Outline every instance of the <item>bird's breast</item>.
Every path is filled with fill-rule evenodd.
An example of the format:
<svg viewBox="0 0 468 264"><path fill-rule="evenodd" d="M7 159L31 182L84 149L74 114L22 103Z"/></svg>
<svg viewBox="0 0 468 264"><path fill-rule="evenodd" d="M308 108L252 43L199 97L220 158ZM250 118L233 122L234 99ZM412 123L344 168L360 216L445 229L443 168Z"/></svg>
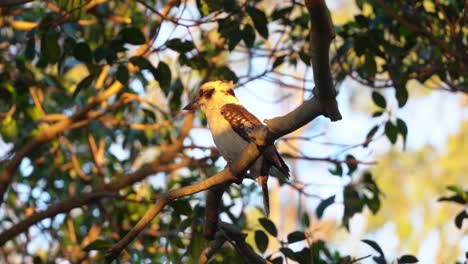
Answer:
<svg viewBox="0 0 468 264"><path fill-rule="evenodd" d="M244 148L248 143L234 131L231 126L224 118L221 114L218 115L207 115L208 122L210 130L212 134L214 142L218 150L223 157L229 162L231 162L238 158L240 154Z"/></svg>

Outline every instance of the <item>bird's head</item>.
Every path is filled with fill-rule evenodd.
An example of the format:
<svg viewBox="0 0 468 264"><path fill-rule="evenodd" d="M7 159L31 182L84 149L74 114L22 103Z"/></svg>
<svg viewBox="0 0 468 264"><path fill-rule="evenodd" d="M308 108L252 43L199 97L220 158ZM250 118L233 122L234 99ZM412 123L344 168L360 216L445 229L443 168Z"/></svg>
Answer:
<svg viewBox="0 0 468 264"><path fill-rule="evenodd" d="M199 89L193 99L188 105L184 107L184 110L195 110L199 108L205 113L209 110L218 109L227 104L233 103L238 104L239 102L234 93L233 88L233 83L230 81L211 81L203 84Z"/></svg>

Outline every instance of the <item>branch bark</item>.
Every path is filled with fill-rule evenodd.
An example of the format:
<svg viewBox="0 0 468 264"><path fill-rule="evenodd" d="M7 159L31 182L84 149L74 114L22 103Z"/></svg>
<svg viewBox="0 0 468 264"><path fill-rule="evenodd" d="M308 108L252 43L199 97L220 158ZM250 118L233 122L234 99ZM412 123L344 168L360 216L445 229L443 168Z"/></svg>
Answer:
<svg viewBox="0 0 468 264"><path fill-rule="evenodd" d="M310 52L316 87L314 92L315 96L304 103L290 113L280 117L265 121L268 127L258 127L252 134L256 141L248 144L237 160L232 163L222 171L213 176L198 183L172 191L161 196L157 201L145 214L135 227L108 251L106 255L106 263L110 263L119 256L120 252L152 221L167 204L175 199L229 183L238 180L256 159L261 155L264 148L275 140L303 126L321 114L335 121L342 119L336 100L336 91L333 85L329 61L329 47L335 35L328 9L324 0L306 0L305 2L311 17L311 30L310 35L311 39ZM240 252L243 256L249 252Z"/></svg>
<svg viewBox="0 0 468 264"><path fill-rule="evenodd" d="M29 2L33 2L35 0L2 0L0 3L0 7L6 7L16 5L24 4Z"/></svg>
<svg viewBox="0 0 468 264"><path fill-rule="evenodd" d="M39 133L18 152L7 165L5 170L0 175L0 205L3 203L5 194L6 193L15 173L24 157L29 155L40 146L52 140L62 133L67 131L73 129L72 124L86 118L90 110L106 100L113 95L118 93L123 88L123 84L116 79L106 90L100 93L95 97L85 106L69 118L65 118L51 126L41 129ZM135 56L140 56L146 53L150 45L148 44L143 44L135 51ZM176 3L176 0L171 0L165 5L163 12L165 17ZM156 19L156 23L160 25L164 17L160 17ZM18 2L21 0L10 0L6 2Z"/></svg>
<svg viewBox="0 0 468 264"><path fill-rule="evenodd" d="M44 211L36 213L9 228L0 234L0 247L8 241L20 234L26 231L33 225L44 219L50 218L56 216L57 214L69 212L72 209L86 205L94 201L108 196L122 189L142 180L148 176L157 172L169 171L182 167L187 167L191 163L183 162L176 164L169 164L183 148L183 141L187 136L192 127L194 117L193 113L189 113L186 117L179 136L172 144L164 148L161 155L155 161L146 164L136 171L126 176L117 177L115 181L98 186L88 193L82 194L79 196L70 198L51 206Z"/></svg>

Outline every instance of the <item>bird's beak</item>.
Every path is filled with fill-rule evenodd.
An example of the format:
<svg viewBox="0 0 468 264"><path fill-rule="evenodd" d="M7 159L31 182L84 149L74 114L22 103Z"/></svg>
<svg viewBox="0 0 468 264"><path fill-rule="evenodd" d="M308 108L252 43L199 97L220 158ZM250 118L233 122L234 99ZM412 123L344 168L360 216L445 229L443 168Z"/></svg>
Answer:
<svg viewBox="0 0 468 264"><path fill-rule="evenodd" d="M183 110L194 111L198 109L199 107L199 103L198 98L195 98L195 99L183 108Z"/></svg>

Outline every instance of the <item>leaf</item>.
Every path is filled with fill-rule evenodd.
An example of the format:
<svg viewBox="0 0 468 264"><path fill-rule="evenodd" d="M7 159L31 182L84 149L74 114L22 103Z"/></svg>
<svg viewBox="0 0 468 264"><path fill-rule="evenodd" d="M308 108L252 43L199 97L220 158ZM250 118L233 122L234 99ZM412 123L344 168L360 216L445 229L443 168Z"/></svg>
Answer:
<svg viewBox="0 0 468 264"><path fill-rule="evenodd" d="M101 46L101 47L96 48L94 51L94 58L96 62L99 62L104 59L106 60L108 64L112 64L117 58L116 54L114 51L114 50L107 48Z"/></svg>
<svg viewBox="0 0 468 264"><path fill-rule="evenodd" d="M172 80L172 76L171 71L169 67L165 62L161 61L160 61L157 68L157 76L155 76L155 78L159 83L161 87L165 92L170 85Z"/></svg>
<svg viewBox="0 0 468 264"><path fill-rule="evenodd" d="M348 174L352 174L357 168L357 162L356 158L352 155L347 155L345 160L348 167Z"/></svg>
<svg viewBox="0 0 468 264"><path fill-rule="evenodd" d="M287 239L289 244L304 240L305 239L306 239L304 232L299 231L295 231L289 234L288 233Z"/></svg>
<svg viewBox="0 0 468 264"><path fill-rule="evenodd" d="M270 234L275 237L279 234L278 233L277 229L275 225L270 219L266 218L260 218L259 221L263 228Z"/></svg>
<svg viewBox="0 0 468 264"><path fill-rule="evenodd" d="M376 125L367 133L366 138L366 140L364 144L363 143L363 147L367 147L375 135L378 130L379 126L377 125Z"/></svg>
<svg viewBox="0 0 468 264"><path fill-rule="evenodd" d="M317 217L320 218L322 217L324 212L327 207L334 203L335 199L335 195L333 195L326 199L321 201L319 205L317 206L316 211Z"/></svg>
<svg viewBox="0 0 468 264"><path fill-rule="evenodd" d="M269 240L266 234L261 230L256 230L255 233L255 242L257 246L258 249L263 253L265 252L268 246Z"/></svg>
<svg viewBox="0 0 468 264"><path fill-rule="evenodd" d="M378 106L382 108L386 108L387 104L385 99L379 92L373 91L372 94L372 98L374 103Z"/></svg>
<svg viewBox="0 0 468 264"><path fill-rule="evenodd" d="M268 34L269 36L267 24L268 26L268 21L266 16L264 12L260 10L253 6L247 5L246 10L249 15L254 23L254 26L257 31L264 39L268 39Z"/></svg>
<svg viewBox="0 0 468 264"><path fill-rule="evenodd" d="M343 169L341 164L340 163L336 163L334 169L329 169L329 172L334 175L339 176L341 177L343 173Z"/></svg>
<svg viewBox="0 0 468 264"><path fill-rule="evenodd" d="M387 137L392 144L394 144L396 143L398 130L397 129L393 124L391 121L387 121L385 125L385 133Z"/></svg>
<svg viewBox="0 0 468 264"><path fill-rule="evenodd" d="M124 29L120 31L119 36L121 37L124 42L135 45L140 45L145 43L146 41L144 34L138 28L134 27L127 27L129 28L124 28Z"/></svg>
<svg viewBox="0 0 468 264"><path fill-rule="evenodd" d="M80 61L87 63L91 63L93 57L92 52L90 48L87 43L83 42L80 42L76 44L73 49L73 56Z"/></svg>
<svg viewBox="0 0 468 264"><path fill-rule="evenodd" d="M124 65L120 64L116 72L116 76L117 80L123 84L127 84L127 83L129 79L129 75L127 67Z"/></svg>
<svg viewBox="0 0 468 264"><path fill-rule="evenodd" d="M59 35L56 31L51 33L46 33L42 36L41 43L41 53L42 55L49 63L54 64L58 62L61 56L61 49L58 42Z"/></svg>
<svg viewBox="0 0 468 264"><path fill-rule="evenodd" d="M96 250L100 250L100 251L108 249L112 247L113 243L105 240L97 239L89 244L85 247L82 249L85 251Z"/></svg>
<svg viewBox="0 0 468 264"><path fill-rule="evenodd" d="M248 25L245 25L242 33L242 37L244 42L248 48L252 48L254 44L255 40L255 34L254 30L250 24L246 24Z"/></svg>
<svg viewBox="0 0 468 264"><path fill-rule="evenodd" d="M397 121L397 129L402 136L403 138L404 149L406 146L406 142L408 131L407 125L406 124L402 119L398 118Z"/></svg>
<svg viewBox="0 0 468 264"><path fill-rule="evenodd" d="M280 257L277 257L270 261L274 264L282 264L283 262L283 257L279 256Z"/></svg>
<svg viewBox="0 0 468 264"><path fill-rule="evenodd" d="M88 76L81 81L80 82L77 86L73 93L72 97L75 98L77 98L76 97L80 91L84 89L84 88L88 88L92 83L95 77L95 75L92 75L92 74Z"/></svg>
<svg viewBox="0 0 468 264"><path fill-rule="evenodd" d="M235 73L229 67L225 66L221 66L221 67L216 68L214 72L213 71L213 76L217 78L217 79L226 80L231 80L235 83L237 83L239 79Z"/></svg>
<svg viewBox="0 0 468 264"><path fill-rule="evenodd" d="M459 204L464 205L468 202L462 197L458 195L452 195L454 196L444 197L440 197L438 200L439 202L444 201L459 203Z"/></svg>
<svg viewBox="0 0 468 264"><path fill-rule="evenodd" d="M455 224L460 230L462 227L464 219L468 218L468 214L467 214L466 210L462 210L456 217L455 220Z"/></svg>
<svg viewBox="0 0 468 264"><path fill-rule="evenodd" d="M405 85L403 85L405 84L396 86L396 91L395 96L398 102L398 106L401 108L402 107L407 103L408 97L409 96L408 91Z"/></svg>
<svg viewBox="0 0 468 264"><path fill-rule="evenodd" d="M192 209L188 200L186 199L179 199L171 202L170 205L175 211L176 213L186 215L186 216L190 216L192 213Z"/></svg>
<svg viewBox="0 0 468 264"><path fill-rule="evenodd" d="M367 244L373 248L375 250L384 258L384 254L382 250L379 245L375 242L371 240L364 239L362 240L361 241Z"/></svg>
<svg viewBox="0 0 468 264"><path fill-rule="evenodd" d="M231 51L235 49L235 48L242 39L243 35L241 31L240 32L240 28L239 30L232 31L228 38L228 47L229 51Z"/></svg>
<svg viewBox="0 0 468 264"><path fill-rule="evenodd" d="M195 47L194 43L191 41L181 41L181 39L175 38L176 39L172 39L166 42L166 46L171 49L180 53L185 53L193 50Z"/></svg>
<svg viewBox="0 0 468 264"><path fill-rule="evenodd" d="M302 222L303 224L307 229L310 225L310 220L309 216L307 212L304 212L302 218Z"/></svg>
<svg viewBox="0 0 468 264"><path fill-rule="evenodd" d="M379 117L380 116L385 112L381 111L377 111L373 113L372 116L373 117Z"/></svg>
<svg viewBox="0 0 468 264"><path fill-rule="evenodd" d="M310 66L311 64L311 58L307 52L303 50L302 50L299 52L299 56L300 58L305 64Z"/></svg>
<svg viewBox="0 0 468 264"><path fill-rule="evenodd" d="M404 255L399 258L398 259L398 264L415 263L419 262L417 261L419 260L415 257L411 255Z"/></svg>
<svg viewBox="0 0 468 264"><path fill-rule="evenodd" d="M295 252L291 249L286 247L282 247L281 249L280 247L280 252L281 252L288 258L293 259L291 260L296 260Z"/></svg>
<svg viewBox="0 0 468 264"><path fill-rule="evenodd" d="M282 64L284 61L285 56L281 56L277 58L276 58L273 64L272 69L274 69Z"/></svg>
<svg viewBox="0 0 468 264"><path fill-rule="evenodd" d="M136 57L131 57L130 60L131 63L137 66L141 69L151 69L155 67L145 58L140 56L134 56Z"/></svg>

